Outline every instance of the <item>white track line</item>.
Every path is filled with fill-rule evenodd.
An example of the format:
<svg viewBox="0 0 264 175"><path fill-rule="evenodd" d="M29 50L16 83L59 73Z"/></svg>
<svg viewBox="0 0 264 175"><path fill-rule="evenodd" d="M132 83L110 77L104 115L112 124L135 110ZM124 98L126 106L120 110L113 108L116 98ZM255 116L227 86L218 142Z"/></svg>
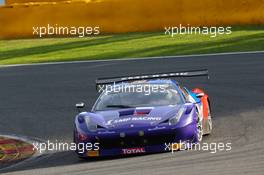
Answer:
<svg viewBox="0 0 264 175"><path fill-rule="evenodd" d="M104 62L121 61L125 61L142 60L161 59L179 58L198 57L217 56L233 55L250 54L257 54L264 53L264 51L250 51L246 52L229 52L221 53L203 54L185 55L167 56L150 57L134 58L127 58L109 59L92 60L76 61L72 61L54 62L41 63L23 64L5 65L0 65L0 68L7 67L13 67L28 66L32 66L49 65L53 65L66 64L70 64L87 63L91 63Z"/></svg>

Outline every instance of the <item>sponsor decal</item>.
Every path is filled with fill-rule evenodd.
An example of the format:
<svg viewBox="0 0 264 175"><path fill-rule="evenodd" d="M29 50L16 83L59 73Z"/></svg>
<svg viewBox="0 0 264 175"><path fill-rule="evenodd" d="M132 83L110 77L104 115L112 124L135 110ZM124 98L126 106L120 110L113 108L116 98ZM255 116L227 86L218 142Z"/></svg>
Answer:
<svg viewBox="0 0 264 175"><path fill-rule="evenodd" d="M114 124L127 122L132 121L159 121L163 118L159 117L142 117L136 116L138 117L130 117L122 119L110 120L106 123L109 124Z"/></svg>
<svg viewBox="0 0 264 175"><path fill-rule="evenodd" d="M132 148L122 149L122 153L126 155L130 154L134 154L145 153L145 148L141 147L143 148Z"/></svg>

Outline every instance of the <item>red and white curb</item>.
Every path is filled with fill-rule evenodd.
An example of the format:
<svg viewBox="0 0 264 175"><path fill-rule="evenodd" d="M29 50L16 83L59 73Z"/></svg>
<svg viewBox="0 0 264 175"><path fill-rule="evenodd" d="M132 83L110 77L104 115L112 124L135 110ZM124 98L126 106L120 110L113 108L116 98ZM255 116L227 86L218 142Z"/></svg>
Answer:
<svg viewBox="0 0 264 175"><path fill-rule="evenodd" d="M11 164L23 161L24 160L35 157L40 156L40 153L36 150L34 148L33 143L36 143L35 139L34 141L28 138L24 137L15 136L11 135L0 135L0 163L3 164Z"/></svg>

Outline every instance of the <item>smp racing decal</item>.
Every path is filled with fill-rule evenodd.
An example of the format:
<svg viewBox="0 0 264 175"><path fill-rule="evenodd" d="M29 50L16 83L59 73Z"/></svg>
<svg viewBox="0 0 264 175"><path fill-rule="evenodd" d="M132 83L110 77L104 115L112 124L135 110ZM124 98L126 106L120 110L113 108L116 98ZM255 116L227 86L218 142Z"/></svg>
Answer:
<svg viewBox="0 0 264 175"><path fill-rule="evenodd" d="M145 148L129 148L125 149L122 149L122 153L127 155L128 154L134 154L145 153Z"/></svg>
<svg viewBox="0 0 264 175"><path fill-rule="evenodd" d="M159 117L129 117L127 118L122 119L110 120L106 123L109 124L113 124L114 122L114 124L126 122L133 121L159 121L163 118Z"/></svg>

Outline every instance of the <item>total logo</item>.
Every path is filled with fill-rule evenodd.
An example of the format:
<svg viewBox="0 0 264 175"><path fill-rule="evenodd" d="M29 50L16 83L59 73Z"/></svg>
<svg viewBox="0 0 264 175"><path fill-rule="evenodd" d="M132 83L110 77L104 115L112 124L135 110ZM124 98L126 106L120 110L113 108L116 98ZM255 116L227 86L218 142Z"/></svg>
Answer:
<svg viewBox="0 0 264 175"><path fill-rule="evenodd" d="M125 154L134 154L145 153L145 148L128 148L126 149L122 149L122 153Z"/></svg>

